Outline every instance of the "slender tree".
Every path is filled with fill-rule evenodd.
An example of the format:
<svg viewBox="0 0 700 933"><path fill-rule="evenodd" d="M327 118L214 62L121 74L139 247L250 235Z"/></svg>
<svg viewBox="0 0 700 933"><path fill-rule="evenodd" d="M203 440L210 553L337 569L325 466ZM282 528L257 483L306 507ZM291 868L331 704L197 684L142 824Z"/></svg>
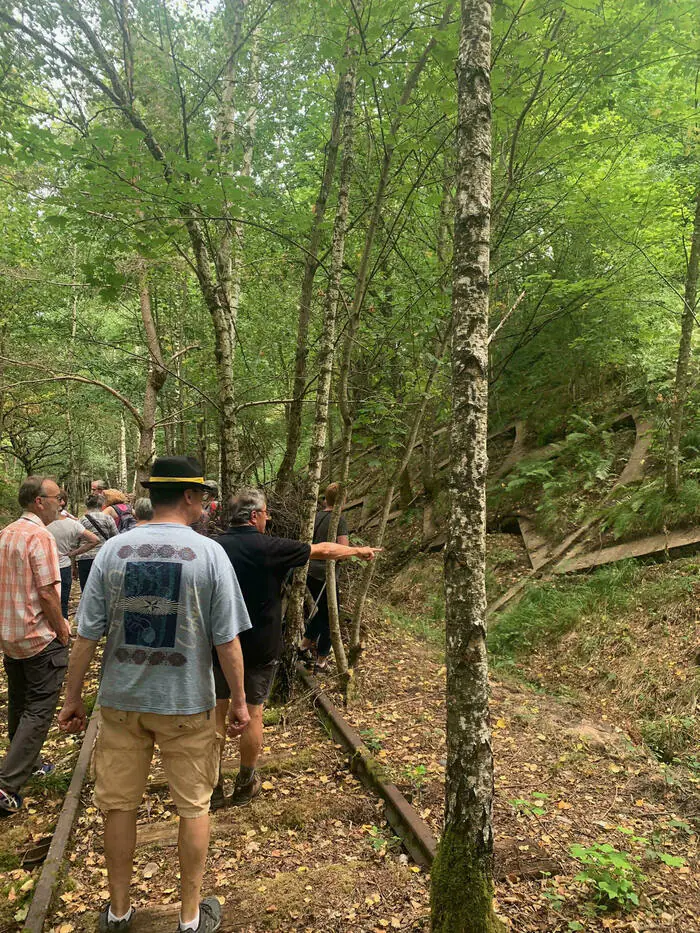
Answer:
<svg viewBox="0 0 700 933"><path fill-rule="evenodd" d="M335 341L336 325L344 257L345 239L348 223L350 186L353 167L353 146L355 91L355 69L353 64L343 76L336 105L340 108L339 128L342 132L343 154L341 165L338 200L334 224L329 287L327 291L318 361L319 377L317 388L314 425L310 452L301 539L312 542L314 523L323 463L323 455L326 442ZM289 634L294 644L302 623L303 597L309 565L295 572L288 616ZM338 627L332 639L340 681L343 686L347 670L347 660ZM332 515L328 539L333 541L337 535L337 525L332 531L333 519Z"/></svg>
<svg viewBox="0 0 700 933"><path fill-rule="evenodd" d="M692 336L696 319L698 277L700 266L700 187L696 195L694 220L685 281L679 350L677 361L675 385L670 420L666 470L666 490L669 495L674 496L678 493L679 475L680 444L682 433L683 414L688 395L692 340Z"/></svg>
<svg viewBox="0 0 700 933"><path fill-rule="evenodd" d="M444 831L432 872L432 920L434 933L489 933L503 928L493 912L493 830L492 826L493 766L488 707L488 669L486 651L486 613L485 562L487 450L489 259L491 191L491 91L490 86L491 0L462 0L460 41L457 67L458 89L457 190L454 247L450 496L450 512L445 562L447 697L447 757Z"/></svg>
<svg viewBox="0 0 700 933"><path fill-rule="evenodd" d="M313 285L319 262L319 249L327 202L331 191L341 137L344 102L346 98L348 81L352 81L354 88L354 76L346 72L340 75L336 89L330 136L326 149L325 167L314 207L312 225L302 281L298 316L293 397L287 421L287 437L284 454L276 480L276 492L283 497L288 490L301 440L303 399L306 387L306 377L308 350L308 336L311 317ZM322 351L319 355L320 363L324 357Z"/></svg>

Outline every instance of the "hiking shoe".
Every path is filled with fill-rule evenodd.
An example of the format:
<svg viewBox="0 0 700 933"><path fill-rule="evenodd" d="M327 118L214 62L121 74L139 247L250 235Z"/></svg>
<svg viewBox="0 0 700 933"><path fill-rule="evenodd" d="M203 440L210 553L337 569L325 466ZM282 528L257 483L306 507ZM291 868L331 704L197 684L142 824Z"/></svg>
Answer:
<svg viewBox="0 0 700 933"><path fill-rule="evenodd" d="M40 777L45 777L55 771L55 765L49 762L44 762L33 772L33 776Z"/></svg>
<svg viewBox="0 0 700 933"><path fill-rule="evenodd" d="M227 800L225 796L223 786L222 784L219 784L214 787L210 801L210 810L215 811L224 808L227 804Z"/></svg>
<svg viewBox="0 0 700 933"><path fill-rule="evenodd" d="M227 801L233 806L243 806L248 804L255 797L260 793L262 783L261 779L256 772L247 784L240 784L237 779L232 796Z"/></svg>
<svg viewBox="0 0 700 933"><path fill-rule="evenodd" d="M22 800L21 796L12 792L6 790L0 787L0 818L7 817L16 814L21 808L22 804Z"/></svg>
<svg viewBox="0 0 700 933"><path fill-rule="evenodd" d="M306 665L313 664L314 660L314 657L310 649L302 649L301 647L297 647L297 659Z"/></svg>
<svg viewBox="0 0 700 933"><path fill-rule="evenodd" d="M201 901L199 906L200 914L199 924L195 929L194 933L216 933L219 929L221 925L221 905L216 897L209 897ZM182 927L178 923L178 931L182 931Z"/></svg>
<svg viewBox="0 0 700 933"><path fill-rule="evenodd" d="M131 927L135 914L135 909L132 907L128 917L119 921L109 920L109 913L110 905L109 903L99 915L99 933L126 933Z"/></svg>

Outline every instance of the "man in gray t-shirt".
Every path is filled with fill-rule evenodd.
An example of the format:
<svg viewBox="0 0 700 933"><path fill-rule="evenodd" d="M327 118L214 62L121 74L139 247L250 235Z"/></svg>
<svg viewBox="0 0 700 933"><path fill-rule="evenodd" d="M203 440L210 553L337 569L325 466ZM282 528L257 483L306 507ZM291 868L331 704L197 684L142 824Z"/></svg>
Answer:
<svg viewBox="0 0 700 933"><path fill-rule="evenodd" d="M86 717L81 698L84 679L99 640L106 635L102 677L98 697L102 715L95 755L96 776L95 801L105 813L105 851L109 873L110 902L100 916L100 931L128 931L133 917L129 889L135 841L137 811L145 791L154 745L159 747L170 790L180 815L179 842L182 899L180 930L212 933L220 927L221 908L216 897L198 901L209 838L209 808L211 793L217 779L219 742L214 714L215 698L211 656L213 645L235 699L229 722L229 735L239 735L249 723L243 688L243 664L238 635L252 626L232 566L220 545L187 527L201 512L204 480L197 462L185 457L165 457L155 461L148 486L154 510L154 520L106 542L94 562L78 611L78 639L71 655L64 706L58 722L66 732L84 729Z"/></svg>

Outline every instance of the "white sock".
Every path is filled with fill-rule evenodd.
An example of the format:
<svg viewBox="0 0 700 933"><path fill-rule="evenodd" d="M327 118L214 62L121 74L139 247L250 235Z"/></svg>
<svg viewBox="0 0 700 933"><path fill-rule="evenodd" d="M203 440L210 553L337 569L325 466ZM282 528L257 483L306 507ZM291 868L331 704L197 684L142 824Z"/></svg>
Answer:
<svg viewBox="0 0 700 933"><path fill-rule="evenodd" d="M183 922L180 915L179 925L180 931L195 931L199 927L200 917L200 913L198 909L196 917L192 920L186 923Z"/></svg>
<svg viewBox="0 0 700 933"><path fill-rule="evenodd" d="M113 922L117 922L121 921L126 920L130 917L133 911L133 907L130 907L126 914L120 917L115 915L112 910L110 905L108 912L108 921Z"/></svg>

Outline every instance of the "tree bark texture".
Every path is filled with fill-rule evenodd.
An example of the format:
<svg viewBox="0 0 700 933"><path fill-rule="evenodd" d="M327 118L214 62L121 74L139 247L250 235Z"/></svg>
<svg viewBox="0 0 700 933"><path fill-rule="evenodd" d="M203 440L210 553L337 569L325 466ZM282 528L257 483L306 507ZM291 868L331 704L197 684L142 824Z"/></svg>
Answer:
<svg viewBox="0 0 700 933"><path fill-rule="evenodd" d="M153 312L145 262L139 260L139 299L141 315L144 328L149 359L137 456L135 463L138 483L148 479L154 454L155 429L157 417L158 396L165 383L167 375L164 365L159 337Z"/></svg>
<svg viewBox="0 0 700 933"><path fill-rule="evenodd" d="M330 138L327 146L324 172L315 205L312 225L302 282L298 316L294 379L292 396L293 400L289 408L287 423L287 435L284 455L278 473L275 491L282 498L288 490L300 444L304 393L306 386L308 347L308 335L311 316L314 279L319 265L318 254L321 240L322 226L334 175L340 141L349 81L354 85L354 76L346 72L339 79L336 91Z"/></svg>
<svg viewBox="0 0 700 933"><path fill-rule="evenodd" d="M310 451L301 540L312 542L327 433L338 307L341 295L341 282L344 260L345 240L348 226L350 186L353 172L354 120L355 92L355 69L351 66L343 76L340 106L340 121L343 151L339 183L339 189L332 240L330 278L326 298L318 364L319 368L314 425ZM303 625L303 605L308 565L295 572L287 619L288 641L294 646ZM348 667L340 630L336 603L335 621L331 623L331 637L340 685L344 690ZM339 508L331 517L328 535L328 541L336 541L340 514ZM332 562L333 583L332 594L335 600L335 562ZM330 605L331 590L327 581L327 592Z"/></svg>
<svg viewBox="0 0 700 933"><path fill-rule="evenodd" d="M693 331L696 313L698 278L700 263L700 187L696 197L694 220L685 284L680 343L677 361L675 385L670 418L666 473L666 490L668 495L674 496L678 493L680 448L684 410L688 394Z"/></svg>
<svg viewBox="0 0 700 933"><path fill-rule="evenodd" d="M491 4L489 0L463 0L457 72L459 98L457 156L457 189L454 249L451 449L449 491L451 503L445 559L447 701L447 749L445 827L432 872L432 926L434 933L482 933L503 928L493 913L493 830L492 826L493 766L488 706L489 694L486 637L485 544L486 522L485 496L487 472L488 308L491 186L491 109L490 74Z"/></svg>
<svg viewBox="0 0 700 933"><path fill-rule="evenodd" d="M120 433L119 456L119 471L118 488L124 490L127 488L128 480L127 452L126 442L127 440L126 433L126 423L123 414L120 415Z"/></svg>

